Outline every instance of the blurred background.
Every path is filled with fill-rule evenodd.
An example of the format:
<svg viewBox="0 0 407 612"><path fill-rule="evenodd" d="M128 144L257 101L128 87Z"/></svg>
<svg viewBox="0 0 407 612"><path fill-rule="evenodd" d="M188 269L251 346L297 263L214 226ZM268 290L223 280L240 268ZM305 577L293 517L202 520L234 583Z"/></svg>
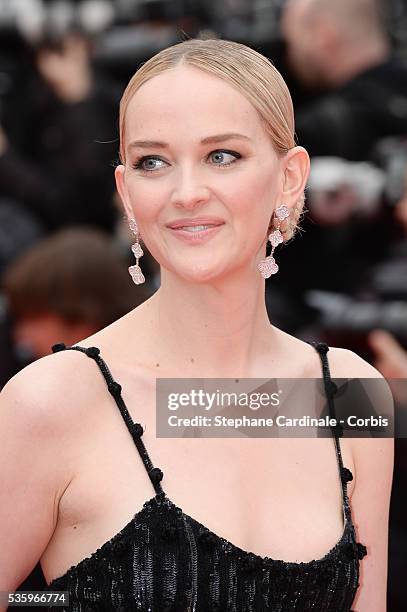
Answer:
<svg viewBox="0 0 407 612"><path fill-rule="evenodd" d="M118 160L118 105L122 91L139 65L161 49L190 37L226 38L248 44L268 57L282 73L292 93L295 108L297 140L311 154L312 166L301 232L276 251L280 272L266 282L266 304L273 324L293 335L351 349L378 368L393 387L398 422L406 422L407 405L396 379L407 379L407 0L131 0L0 0L0 389L21 367L50 352L54 342L73 344L115 320L149 297L160 285L159 267L146 251L140 263L147 283L135 287L125 269L133 262L131 239L115 194L113 169ZM405 516L407 473L407 443L398 438L391 509L388 610L394 612L407 610L407 596L403 581L406 575L407 526ZM19 590L39 590L46 587L39 564Z"/></svg>

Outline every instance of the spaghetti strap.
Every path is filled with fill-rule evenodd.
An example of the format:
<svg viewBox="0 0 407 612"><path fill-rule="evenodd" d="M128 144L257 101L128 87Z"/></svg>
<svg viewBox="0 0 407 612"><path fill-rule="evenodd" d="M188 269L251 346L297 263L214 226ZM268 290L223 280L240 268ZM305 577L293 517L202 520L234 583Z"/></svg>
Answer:
<svg viewBox="0 0 407 612"><path fill-rule="evenodd" d="M347 520L351 520L351 513L350 504L347 491L347 483L353 480L353 475L349 468L344 467L339 438L343 436L343 429L340 423L331 427L334 439L339 469L339 474L342 487L342 494L344 513ZM329 350L328 344L321 342L308 341L316 350L319 354L321 360L324 384L325 391L328 403L329 416L336 419L334 400L334 396L338 389L337 385L332 381L327 354Z"/></svg>
<svg viewBox="0 0 407 612"><path fill-rule="evenodd" d="M141 424L133 421L129 413L121 394L121 386L113 377L107 365L101 356L99 348L95 347L67 346L61 342L52 346L53 353L68 350L74 350L84 353L96 363L104 378L108 389L116 404L139 453L151 482L157 495L164 493L160 483L163 477L163 473L160 468L154 467L149 456L141 436L143 435L144 430Z"/></svg>
<svg viewBox="0 0 407 612"><path fill-rule="evenodd" d="M75 350L84 354L95 361L105 380L108 389L113 397L122 417L139 453L157 495L164 493L160 483L163 477L163 473L161 469L153 465L141 437L144 431L142 425L133 421L131 417L121 394L121 385L113 377L107 365L101 356L99 348L95 347L67 346L60 342L52 347L53 354L65 350ZM341 483L344 515L347 520L351 521L351 512L347 489L347 483L353 479L353 474L343 463L339 439L343 434L343 428L339 424L331 428L333 433ZM308 341L318 352L321 360L324 383L330 417L335 418L334 396L337 390L337 386L331 378L327 354L329 348L327 344L323 342Z"/></svg>
<svg viewBox="0 0 407 612"><path fill-rule="evenodd" d="M333 547L320 558L303 562L287 561L269 556L261 556L228 540L185 512L162 492L158 482L153 483L158 494L146 502L124 527L87 557L53 580L48 586L49 591L69 592L69 612L95 612L100 609L122 611L139 609L172 612L181 610L213 612L223 610L250 610L254 612L269 610L283 610L288 601L294 603L290 610L299 612L309 610L317 605L320 612L350 612L359 583L360 561L367 553L366 547L356 540L356 532L349 514L345 518L342 535ZM120 385L115 381L96 347L67 346L60 344L52 347L53 353L69 348L83 353L96 362L116 403L151 478L153 467L141 440L142 427L137 423L133 423L122 398ZM330 379L326 358L327 347L320 344L317 349L323 362L326 382ZM342 474L344 470L338 442L336 438L338 459ZM344 499L347 500L346 489L344 484Z"/></svg>

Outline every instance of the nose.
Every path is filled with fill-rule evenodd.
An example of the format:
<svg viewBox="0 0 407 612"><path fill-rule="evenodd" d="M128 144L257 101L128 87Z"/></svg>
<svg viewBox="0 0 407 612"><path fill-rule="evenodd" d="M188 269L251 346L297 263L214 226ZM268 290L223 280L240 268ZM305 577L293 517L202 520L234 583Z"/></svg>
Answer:
<svg viewBox="0 0 407 612"><path fill-rule="evenodd" d="M182 169L177 176L176 185L172 197L172 203L178 208L193 209L206 203L209 199L209 189L202 182L199 177L199 173L195 172L191 169Z"/></svg>

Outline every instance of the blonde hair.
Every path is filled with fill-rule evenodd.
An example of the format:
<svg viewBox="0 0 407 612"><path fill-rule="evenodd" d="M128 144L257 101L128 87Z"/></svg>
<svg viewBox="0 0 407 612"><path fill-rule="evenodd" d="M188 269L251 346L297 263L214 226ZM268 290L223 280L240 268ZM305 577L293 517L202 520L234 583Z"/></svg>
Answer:
<svg viewBox="0 0 407 612"><path fill-rule="evenodd" d="M233 41L216 39L190 39L164 49L152 57L139 68L128 83L120 102L119 124L120 144L120 160L125 164L125 122L126 112L130 101L138 89L150 79L168 70L181 65L191 66L216 76L230 84L246 97L258 113L266 131L270 135L277 154L282 155L296 145L293 105L290 93L282 76L266 57L247 46ZM285 240L290 239L296 231L303 208L305 198L303 194L297 202L291 214L287 224L283 222L281 230ZM269 230L274 225L270 220Z"/></svg>

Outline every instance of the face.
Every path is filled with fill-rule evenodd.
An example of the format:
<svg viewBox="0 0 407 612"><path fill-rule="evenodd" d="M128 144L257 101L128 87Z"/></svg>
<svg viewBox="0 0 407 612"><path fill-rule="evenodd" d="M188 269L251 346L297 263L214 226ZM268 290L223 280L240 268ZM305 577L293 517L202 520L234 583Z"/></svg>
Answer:
<svg viewBox="0 0 407 612"><path fill-rule="evenodd" d="M142 86L131 99L126 114L125 137L126 164L116 169L116 181L127 215L136 219L142 239L153 256L163 267L192 282L201 282L220 277L244 266L254 267L261 256L273 210L280 201L284 175L281 159L275 152L270 138L265 131L255 110L242 94L222 80L190 67L177 67L153 78ZM183 225L189 222L199 226L217 225L206 231L194 233L170 227L175 224Z"/></svg>
<svg viewBox="0 0 407 612"><path fill-rule="evenodd" d="M16 346L21 353L33 359L37 359L50 354L52 345L62 340L67 344L72 345L94 333L99 329L97 325L84 322L72 323L63 319L59 315L49 312L18 319L13 327L13 339Z"/></svg>
<svg viewBox="0 0 407 612"><path fill-rule="evenodd" d="M290 0L287 4L282 17L281 27L283 36L286 43L287 63L304 86L309 87L314 87L320 85L323 78L322 69L322 63L325 51L321 49L320 38L320 30L315 17L311 17L308 13L307 0Z"/></svg>

